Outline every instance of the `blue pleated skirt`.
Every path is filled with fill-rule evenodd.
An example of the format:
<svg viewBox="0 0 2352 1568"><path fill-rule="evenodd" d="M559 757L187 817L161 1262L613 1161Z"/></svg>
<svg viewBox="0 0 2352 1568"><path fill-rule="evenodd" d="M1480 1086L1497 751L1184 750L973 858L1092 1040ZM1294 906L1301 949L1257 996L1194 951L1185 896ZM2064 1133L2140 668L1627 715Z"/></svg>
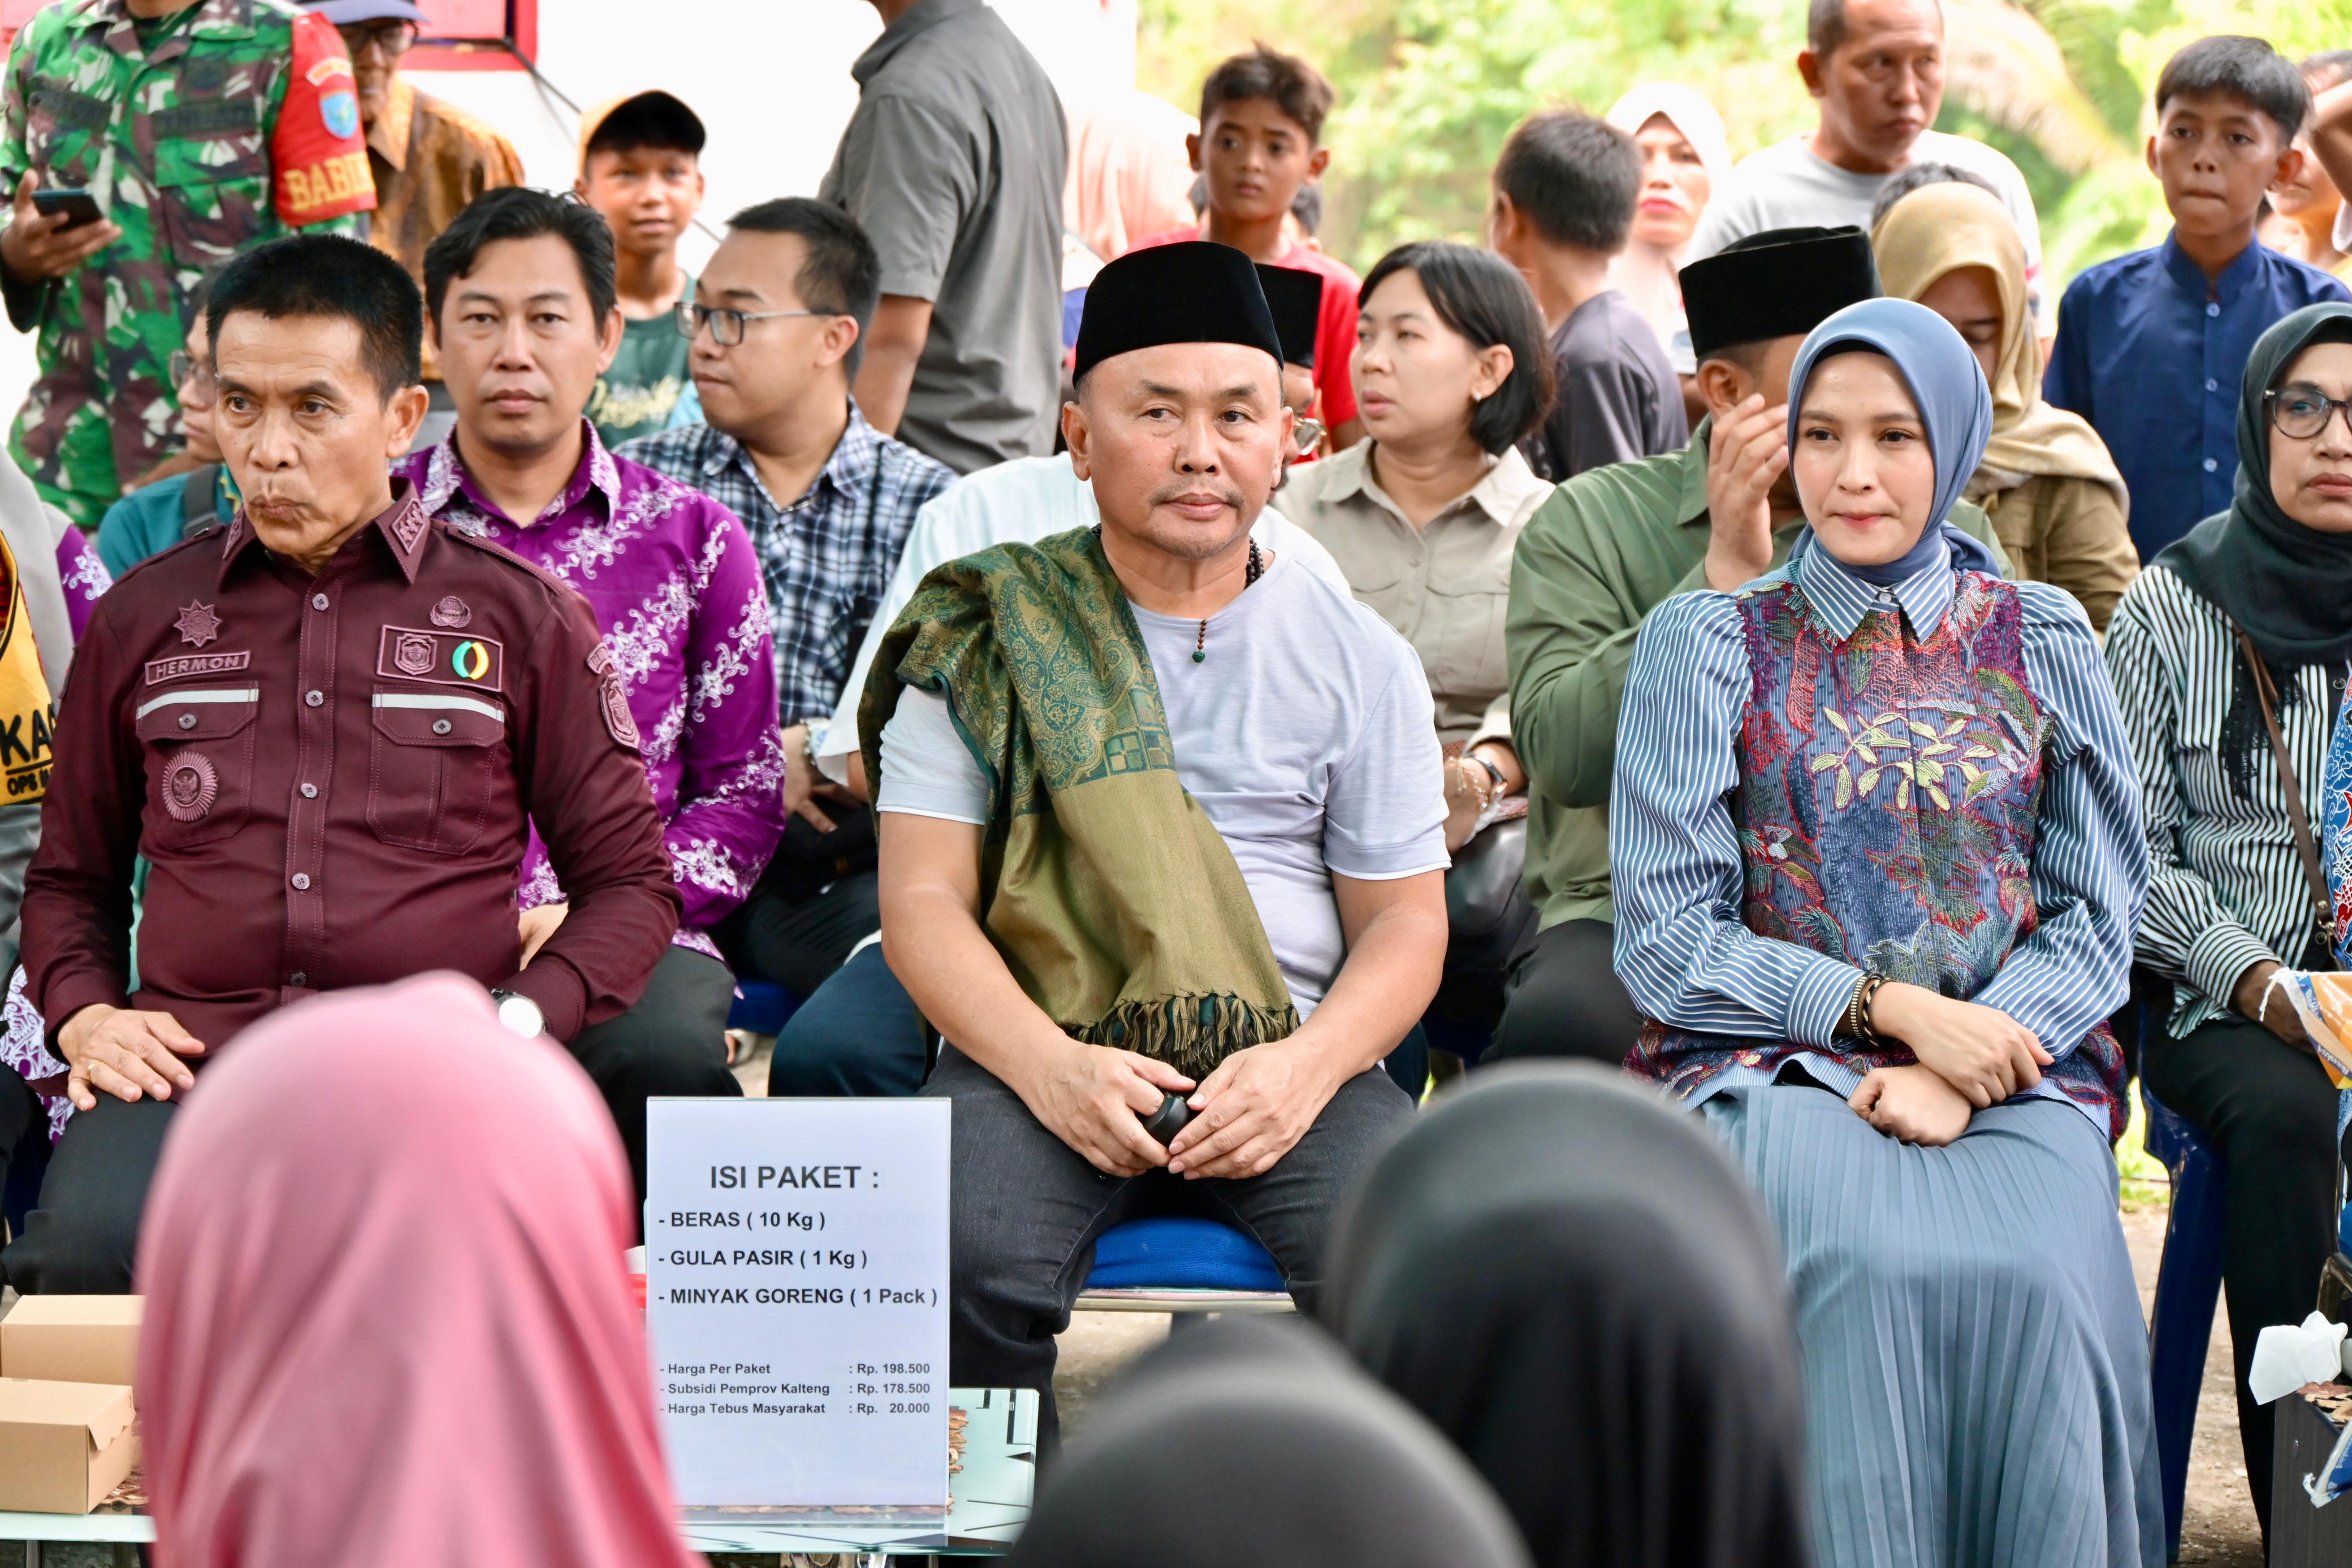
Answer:
<svg viewBox="0 0 2352 1568"><path fill-rule="evenodd" d="M1780 1231L1797 1302L1809 1412L1809 1456L1819 1558L1827 1568L2163 1568L2165 1551L2144 1322L2116 1209L2116 1170L2105 1143L2078 1109L2049 1100L2018 1100L1976 1114L1966 1135L1942 1149L1906 1145L1874 1130L1832 1092L1792 1084L1727 1089L1705 1103L1706 1118L1755 1182Z"/></svg>

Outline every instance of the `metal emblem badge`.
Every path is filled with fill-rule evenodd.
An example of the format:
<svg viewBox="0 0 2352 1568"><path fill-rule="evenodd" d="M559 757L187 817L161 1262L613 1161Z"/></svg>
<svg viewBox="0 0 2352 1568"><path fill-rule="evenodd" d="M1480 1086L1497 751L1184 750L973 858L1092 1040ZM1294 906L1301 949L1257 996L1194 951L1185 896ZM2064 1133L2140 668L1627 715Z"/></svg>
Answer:
<svg viewBox="0 0 2352 1568"><path fill-rule="evenodd" d="M181 611L174 623L184 643L200 648L207 643L217 639L223 623L214 606L199 602L193 602Z"/></svg>
<svg viewBox="0 0 2352 1568"><path fill-rule="evenodd" d="M419 634L406 634L396 639L394 650L394 663L398 671L413 676L423 675L432 669L435 661L436 646L432 637Z"/></svg>
<svg viewBox="0 0 2352 1568"><path fill-rule="evenodd" d="M443 597L430 611L429 617L434 625L450 630L464 629L470 622L470 609L463 601L453 594Z"/></svg>
<svg viewBox="0 0 2352 1568"><path fill-rule="evenodd" d="M208 758L195 751L183 750L173 758L165 772L163 789L163 803L168 813L177 821L194 821L207 814L217 794L217 774Z"/></svg>

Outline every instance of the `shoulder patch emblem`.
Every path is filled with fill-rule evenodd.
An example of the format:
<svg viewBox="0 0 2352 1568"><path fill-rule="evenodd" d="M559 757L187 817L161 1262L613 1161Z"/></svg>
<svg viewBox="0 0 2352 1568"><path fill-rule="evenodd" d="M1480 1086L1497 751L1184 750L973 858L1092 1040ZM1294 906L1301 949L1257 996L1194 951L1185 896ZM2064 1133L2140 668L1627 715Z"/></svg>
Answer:
<svg viewBox="0 0 2352 1568"><path fill-rule="evenodd" d="M600 641L587 655L588 668L600 678L602 710L608 729L615 742L633 752L641 750L640 735L629 708L621 680L609 652Z"/></svg>

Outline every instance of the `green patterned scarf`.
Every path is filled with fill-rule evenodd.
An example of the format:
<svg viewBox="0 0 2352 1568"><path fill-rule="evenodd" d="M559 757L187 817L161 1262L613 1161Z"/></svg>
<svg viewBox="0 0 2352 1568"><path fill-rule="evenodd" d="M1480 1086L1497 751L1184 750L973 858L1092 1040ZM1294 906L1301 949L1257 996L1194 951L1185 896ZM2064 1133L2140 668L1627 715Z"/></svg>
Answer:
<svg viewBox="0 0 2352 1568"><path fill-rule="evenodd" d="M1223 838L1177 778L1165 716L1148 654L1124 594L1090 529L1000 547L934 569L885 637L860 702L859 719L867 779L880 790L879 736L907 686L943 694L959 733L990 780L990 806L982 864L982 922L1023 990L1074 1038L1150 1055L1198 1080L1234 1051L1292 1033L1299 1020L1239 869Z"/></svg>

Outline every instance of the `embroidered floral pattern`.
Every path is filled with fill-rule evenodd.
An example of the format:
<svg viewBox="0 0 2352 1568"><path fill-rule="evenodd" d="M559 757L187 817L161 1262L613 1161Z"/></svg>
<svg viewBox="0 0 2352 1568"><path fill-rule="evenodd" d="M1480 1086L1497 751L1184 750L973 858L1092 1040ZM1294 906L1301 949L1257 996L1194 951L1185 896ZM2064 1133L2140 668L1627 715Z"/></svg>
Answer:
<svg viewBox="0 0 2352 1568"><path fill-rule="evenodd" d="M527 527L506 519L472 486L449 441L403 461L394 473L415 480L423 504L456 528L491 540L540 566L581 593L593 609L639 736L640 751L685 898L679 944L709 951L707 940L694 935L738 904L774 851L783 825L775 675L765 591L750 542L733 516L706 495L607 452L590 427L583 459L563 493ZM519 899L524 908L562 897L535 836L520 868Z"/></svg>
<svg viewBox="0 0 2352 1568"><path fill-rule="evenodd" d="M1738 596L1753 685L1738 748L1741 768L1732 811L1747 867L1742 917L1750 930L1954 997L1975 995L2040 922L2031 880L2043 763L2053 727L2027 685L2019 595L1998 579L1963 572L1942 625L1922 642L1892 612L1870 614L1843 644L1811 614L1800 584L1784 580ZM1769 1069L1805 1048L1784 1042L1766 1047L1651 1025L1628 1063L1685 1092L1734 1062ZM2103 1024L2049 1073L2078 1103L2105 1109L2117 1136L2123 1126L2121 1054ZM1844 1041L1837 1057L1858 1071L1916 1060L1906 1048L1867 1049Z"/></svg>

